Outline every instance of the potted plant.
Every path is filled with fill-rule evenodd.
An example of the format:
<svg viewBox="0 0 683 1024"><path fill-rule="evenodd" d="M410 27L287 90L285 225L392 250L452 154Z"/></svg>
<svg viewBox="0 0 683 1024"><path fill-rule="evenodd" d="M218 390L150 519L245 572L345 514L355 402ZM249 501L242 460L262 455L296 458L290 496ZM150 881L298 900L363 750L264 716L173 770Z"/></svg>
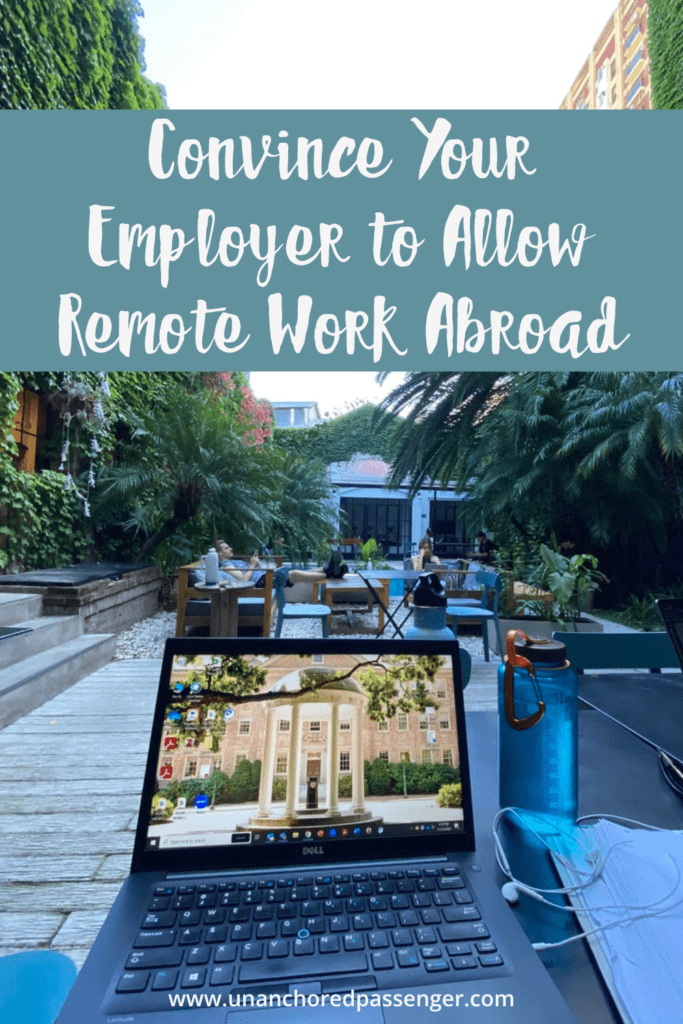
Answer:
<svg viewBox="0 0 683 1024"><path fill-rule="evenodd" d="M593 593L606 578L598 569L598 561L595 556L587 554L565 555L560 550L541 544L539 550L539 562L528 575L528 584L537 591L538 596L532 594L517 602L516 613L508 618L499 618L501 634L504 638L510 629L521 629L533 636L550 636L557 630L591 632L603 632L602 624L583 614L591 602ZM497 652L497 640L492 623L488 622L490 644ZM544 593L551 595L552 600L548 600Z"/></svg>

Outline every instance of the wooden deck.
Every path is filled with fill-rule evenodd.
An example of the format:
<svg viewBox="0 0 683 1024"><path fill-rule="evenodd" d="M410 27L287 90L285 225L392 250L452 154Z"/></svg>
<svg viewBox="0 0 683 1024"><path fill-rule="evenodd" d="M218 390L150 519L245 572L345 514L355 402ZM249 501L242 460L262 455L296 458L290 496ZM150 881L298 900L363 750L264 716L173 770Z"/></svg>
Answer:
<svg viewBox="0 0 683 1024"><path fill-rule="evenodd" d="M128 870L161 660L136 659L111 663L0 732L0 955L33 948L54 948L68 954L80 968ZM476 664L465 697L468 710L490 710L496 708L495 673L498 662Z"/></svg>

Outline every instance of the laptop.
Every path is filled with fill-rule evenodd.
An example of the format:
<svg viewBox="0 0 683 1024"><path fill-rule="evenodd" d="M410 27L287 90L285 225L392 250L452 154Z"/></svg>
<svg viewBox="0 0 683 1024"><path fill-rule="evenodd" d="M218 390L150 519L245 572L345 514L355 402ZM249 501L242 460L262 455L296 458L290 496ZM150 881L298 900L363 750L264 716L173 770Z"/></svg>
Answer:
<svg viewBox="0 0 683 1024"><path fill-rule="evenodd" d="M485 1023L572 1024L573 1017L498 890L477 862L458 643L437 641L186 639L167 640L154 716L131 871L57 1020L64 1024L294 1024L359 1020L371 1024L413 1019L416 1008L433 1012L471 1007Z"/></svg>

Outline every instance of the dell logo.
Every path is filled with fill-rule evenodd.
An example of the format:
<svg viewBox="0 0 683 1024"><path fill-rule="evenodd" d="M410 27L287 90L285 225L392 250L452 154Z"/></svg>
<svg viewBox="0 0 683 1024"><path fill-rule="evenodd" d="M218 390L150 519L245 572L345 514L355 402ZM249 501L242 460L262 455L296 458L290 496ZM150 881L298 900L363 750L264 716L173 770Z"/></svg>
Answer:
<svg viewBox="0 0 683 1024"><path fill-rule="evenodd" d="M320 845L316 846L303 846L303 855L322 855L324 852L324 847Z"/></svg>

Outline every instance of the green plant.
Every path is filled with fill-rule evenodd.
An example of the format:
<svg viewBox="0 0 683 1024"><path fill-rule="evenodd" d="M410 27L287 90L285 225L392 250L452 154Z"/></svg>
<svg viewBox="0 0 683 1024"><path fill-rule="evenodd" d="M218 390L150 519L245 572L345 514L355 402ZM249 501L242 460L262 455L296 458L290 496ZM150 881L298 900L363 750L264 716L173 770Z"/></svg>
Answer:
<svg viewBox="0 0 683 1024"><path fill-rule="evenodd" d="M340 775L338 782L338 798L347 798L352 796L352 777L349 773L348 775Z"/></svg>
<svg viewBox="0 0 683 1024"><path fill-rule="evenodd" d="M576 629L576 623L587 606L590 593L599 588L599 583L607 579L597 568L598 561L595 556L587 554L579 554L568 557L542 543L539 549L540 562L529 574L528 582L533 586L551 593L554 603L552 607L546 606L546 610L541 615L554 621L573 624ZM532 598L521 603L521 608L538 613L542 601Z"/></svg>
<svg viewBox="0 0 683 1024"><path fill-rule="evenodd" d="M657 608L655 595L648 591L641 599L632 594L626 608L615 616L618 621L633 628L643 631L663 631L663 622Z"/></svg>
<svg viewBox="0 0 683 1024"><path fill-rule="evenodd" d="M163 89L144 78L144 44L138 33L138 19L142 11L137 0L29 0L19 4L12 0L0 0L0 23L3 27L3 42L0 48L0 109L161 109L165 107Z"/></svg>
<svg viewBox="0 0 683 1024"><path fill-rule="evenodd" d="M648 24L648 45L650 53L653 107L657 109L681 109L683 105L683 9L679 0L650 0Z"/></svg>
<svg viewBox="0 0 683 1024"><path fill-rule="evenodd" d="M287 783L285 778L280 777L276 777L273 779L272 792L272 800L276 802L285 800L287 791Z"/></svg>
<svg viewBox="0 0 683 1024"><path fill-rule="evenodd" d="M436 798L436 802L439 807L448 808L457 808L462 806L462 785L458 783L456 784L448 784L444 785L440 788Z"/></svg>

